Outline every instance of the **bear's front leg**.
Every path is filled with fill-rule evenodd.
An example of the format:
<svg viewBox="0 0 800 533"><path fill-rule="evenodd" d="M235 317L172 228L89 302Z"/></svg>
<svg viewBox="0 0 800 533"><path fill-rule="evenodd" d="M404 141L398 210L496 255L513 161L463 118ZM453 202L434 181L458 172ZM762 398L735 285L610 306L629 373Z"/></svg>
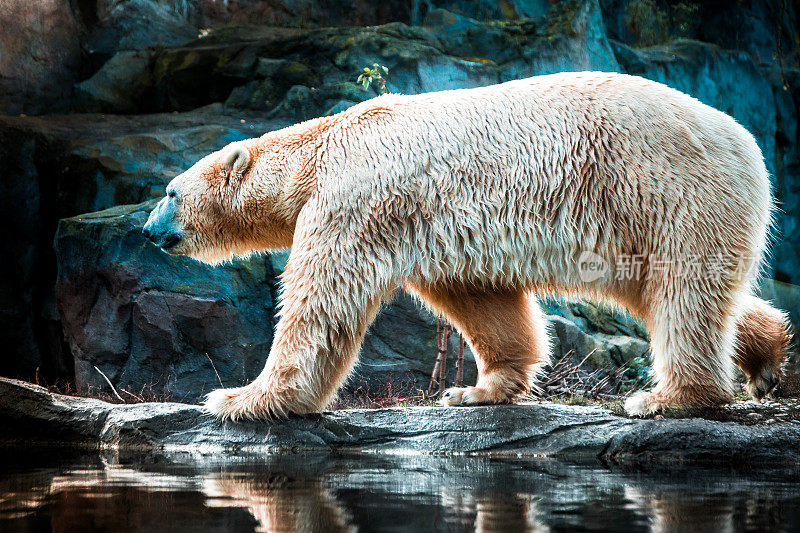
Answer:
<svg viewBox="0 0 800 533"><path fill-rule="evenodd" d="M320 411L329 403L355 363L366 329L377 313L381 300L392 288L386 280L378 277L387 269L375 269L375 261L358 256L345 250L330 250L323 244L316 246L296 242L284 274L280 316L275 337L265 368L255 381L244 387L215 390L207 396L205 407L208 412L223 420L263 419L267 420L292 414L305 414ZM337 244L343 241L327 240L328 244Z"/></svg>

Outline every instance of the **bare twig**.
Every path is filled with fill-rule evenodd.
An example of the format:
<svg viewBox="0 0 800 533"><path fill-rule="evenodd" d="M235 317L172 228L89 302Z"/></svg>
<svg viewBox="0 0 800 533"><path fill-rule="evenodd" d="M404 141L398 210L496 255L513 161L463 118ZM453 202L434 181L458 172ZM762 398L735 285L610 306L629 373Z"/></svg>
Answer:
<svg viewBox="0 0 800 533"><path fill-rule="evenodd" d="M439 369L438 390L438 394L441 395L446 387L446 370L448 347L448 341L452 331L452 327L446 320L441 319L442 324L441 335L439 339L438 356L440 363Z"/></svg>
<svg viewBox="0 0 800 533"><path fill-rule="evenodd" d="M205 353L205 355L208 359L211 364L212 368L213 369L220 384L220 387L224 388L224 386L219 375L215 366L212 360L208 354L209 353Z"/></svg>
<svg viewBox="0 0 800 533"><path fill-rule="evenodd" d="M610 373L602 369L591 371L582 371L581 366L595 351L590 352L577 364L573 362L574 352L569 351L553 364L551 370L541 383L539 389L539 397L548 398L559 396L581 396L595 400L617 400L621 398L619 394L621 385L624 380L624 374L631 366L627 364L622 366L615 371Z"/></svg>
<svg viewBox="0 0 800 533"><path fill-rule="evenodd" d="M144 403L147 401L143 398L144 397L138 396L128 391L123 388L120 388L121 391L127 394L139 402Z"/></svg>
<svg viewBox="0 0 800 533"><path fill-rule="evenodd" d="M463 387L463 374L464 354L466 341L461 333L459 336L459 345L457 358L456 363L456 368L455 387Z"/></svg>
<svg viewBox="0 0 800 533"><path fill-rule="evenodd" d="M118 393L109 379L97 366L94 366L95 370L103 377L110 387L115 396L122 402L124 403L125 402L123 398Z"/></svg>
<svg viewBox="0 0 800 533"><path fill-rule="evenodd" d="M446 387L446 363L448 348L448 340L453 331L453 327L442 317L437 319L437 357L426 394L428 398L441 394Z"/></svg>

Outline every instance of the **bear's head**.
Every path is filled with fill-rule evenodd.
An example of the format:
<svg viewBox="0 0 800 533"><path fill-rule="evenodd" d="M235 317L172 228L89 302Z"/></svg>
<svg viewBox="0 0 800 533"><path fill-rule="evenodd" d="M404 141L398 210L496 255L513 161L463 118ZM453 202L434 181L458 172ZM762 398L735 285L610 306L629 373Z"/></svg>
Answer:
<svg viewBox="0 0 800 533"><path fill-rule="evenodd" d="M272 143L251 139L230 144L221 150L205 157L186 171L173 179L166 188L167 195L156 205L143 229L144 235L168 254L187 255L205 263L216 264L234 257L243 257L257 251L289 247L293 236L294 222L285 201L286 168L297 168L297 156L280 149Z"/></svg>

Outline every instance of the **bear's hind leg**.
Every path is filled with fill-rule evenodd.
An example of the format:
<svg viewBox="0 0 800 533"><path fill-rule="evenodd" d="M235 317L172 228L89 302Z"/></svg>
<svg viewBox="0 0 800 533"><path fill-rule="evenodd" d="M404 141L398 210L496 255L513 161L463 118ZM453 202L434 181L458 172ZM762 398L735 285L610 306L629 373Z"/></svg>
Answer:
<svg viewBox="0 0 800 533"><path fill-rule="evenodd" d="M687 280L674 280L674 285L664 289L659 298L655 299L647 320L651 335L651 346L653 357L653 371L656 384L652 391L636 393L626 400L625 409L631 416L645 416L666 408L714 406L730 402L734 396L733 357L735 330L733 296L730 289L708 283L703 284Z"/></svg>
<svg viewBox="0 0 800 533"><path fill-rule="evenodd" d="M442 403L448 406L510 403L530 390L535 372L550 356L545 322L535 298L518 289L499 290L447 285L411 285L411 289L436 310L443 312L465 337L476 356L479 375L476 387L452 388L444 392Z"/></svg>
<svg viewBox="0 0 800 533"><path fill-rule="evenodd" d="M771 393L778 385L783 375L782 365L785 361L791 339L790 325L786 314L775 308L767 302L749 294L745 294L739 299L737 324L736 347L734 360L747 377L746 390L755 399L759 400Z"/></svg>

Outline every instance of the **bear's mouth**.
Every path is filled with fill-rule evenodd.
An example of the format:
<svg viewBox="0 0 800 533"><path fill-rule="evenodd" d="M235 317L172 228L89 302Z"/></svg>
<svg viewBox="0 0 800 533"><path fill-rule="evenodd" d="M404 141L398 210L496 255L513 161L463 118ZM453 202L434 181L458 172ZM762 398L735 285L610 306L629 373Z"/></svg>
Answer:
<svg viewBox="0 0 800 533"><path fill-rule="evenodd" d="M162 249L166 250L172 248L178 244L182 239L182 237L176 234L167 235L161 245Z"/></svg>
<svg viewBox="0 0 800 533"><path fill-rule="evenodd" d="M180 243L184 240L182 235L176 233L172 233L166 235L158 246L162 249L162 251L172 254L176 254L176 249Z"/></svg>

